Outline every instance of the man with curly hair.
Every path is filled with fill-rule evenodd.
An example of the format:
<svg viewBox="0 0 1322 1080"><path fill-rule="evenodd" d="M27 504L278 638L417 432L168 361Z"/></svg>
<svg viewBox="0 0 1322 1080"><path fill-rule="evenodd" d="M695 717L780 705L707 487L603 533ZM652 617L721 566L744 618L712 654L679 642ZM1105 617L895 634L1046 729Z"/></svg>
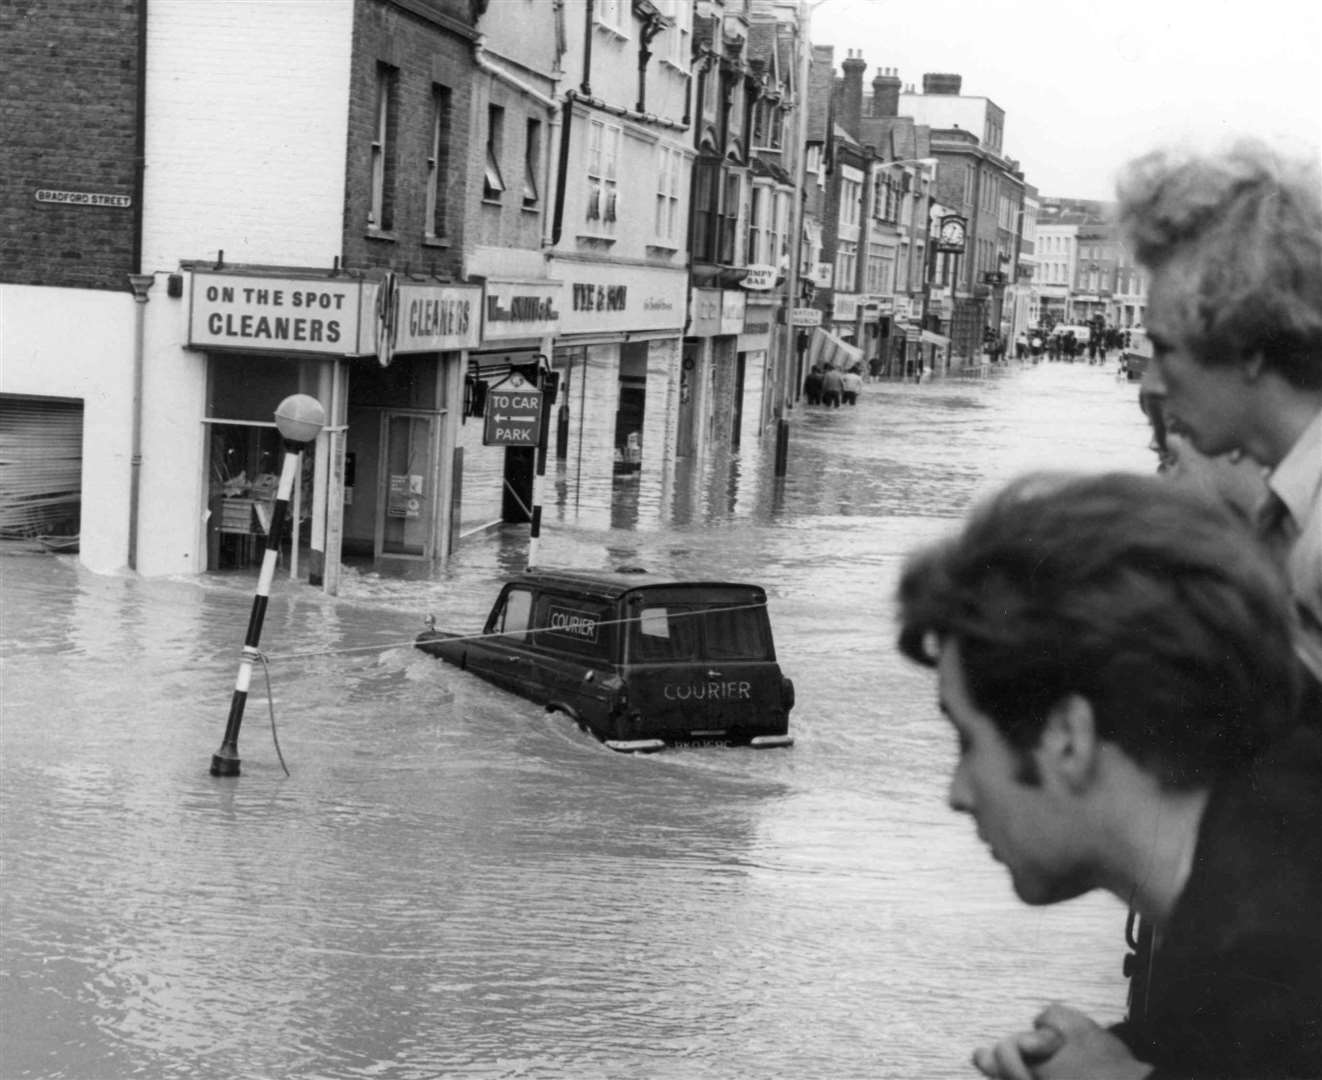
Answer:
<svg viewBox="0 0 1322 1080"><path fill-rule="evenodd" d="M1261 534L1288 570L1297 618L1296 645L1315 678L1322 681L1322 182L1315 163L1281 157L1259 143L1243 142L1220 154L1175 156L1160 151L1135 160L1123 175L1119 187L1119 220L1137 260L1151 272L1145 324L1155 352L1142 381L1145 392L1164 400L1165 422L1204 455L1245 454L1267 469L1268 495L1257 513Z"/></svg>
<svg viewBox="0 0 1322 1080"><path fill-rule="evenodd" d="M974 514L959 536L910 557L899 586L901 651L936 671L939 707L955 731L960 752L947 795L952 809L968 814L1022 901L1042 906L1104 888L1140 914L1156 938L1146 1008L1110 1030L1065 1005L1051 1005L1027 1029L975 1050L973 1062L984 1075L1008 1080L1322 1077L1322 730L1299 719L1305 673L1291 647L1285 581L1246 523L1222 502L1156 477L1115 474L1092 477L1031 476L1019 480Z"/></svg>

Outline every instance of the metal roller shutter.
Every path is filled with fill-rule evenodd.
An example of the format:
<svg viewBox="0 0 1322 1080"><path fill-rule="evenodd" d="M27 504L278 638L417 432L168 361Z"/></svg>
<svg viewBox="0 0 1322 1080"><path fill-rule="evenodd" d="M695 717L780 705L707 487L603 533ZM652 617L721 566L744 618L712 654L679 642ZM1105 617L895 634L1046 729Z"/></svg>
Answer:
<svg viewBox="0 0 1322 1080"><path fill-rule="evenodd" d="M81 402L0 394L0 537L28 537L46 534L78 534L80 524L83 407Z"/></svg>

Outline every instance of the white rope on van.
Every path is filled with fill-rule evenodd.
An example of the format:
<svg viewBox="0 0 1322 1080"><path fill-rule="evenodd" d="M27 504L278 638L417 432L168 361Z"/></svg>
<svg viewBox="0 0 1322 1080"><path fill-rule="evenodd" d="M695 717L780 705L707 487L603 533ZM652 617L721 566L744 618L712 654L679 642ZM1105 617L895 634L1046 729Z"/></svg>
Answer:
<svg viewBox="0 0 1322 1080"><path fill-rule="evenodd" d="M417 637L404 640L370 644L263 656L264 661L284 661L334 655L342 655L359 652L378 652L392 648L418 645ZM708 607L697 610L673 612L668 618L717 614L763 608L767 606L764 602L718 607ZM474 642L510 636L508 632L446 635L442 640L453 643ZM642 620L636 615L627 618L597 621L599 626L625 625ZM521 632L547 631L550 627L525 627Z"/></svg>

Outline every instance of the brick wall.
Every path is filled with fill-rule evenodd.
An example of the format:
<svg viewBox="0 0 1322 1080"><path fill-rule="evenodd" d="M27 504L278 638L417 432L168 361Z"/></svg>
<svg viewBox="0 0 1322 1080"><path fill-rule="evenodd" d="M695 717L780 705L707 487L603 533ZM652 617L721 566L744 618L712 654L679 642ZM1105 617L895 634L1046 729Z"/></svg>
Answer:
<svg viewBox="0 0 1322 1080"><path fill-rule="evenodd" d="M464 217L469 157L476 152L471 145L473 64L471 40L462 32L379 0L370 0L356 7L349 112L343 249L346 265L388 267L457 277L460 273L465 233ZM383 63L397 70L393 200L393 216L389 230L374 230L368 225L378 68ZM427 240L426 195L435 85L449 89L449 130L447 161L440 194L445 206L445 236Z"/></svg>
<svg viewBox="0 0 1322 1080"><path fill-rule="evenodd" d="M38 189L134 197L138 0L12 0L0 7L0 37L5 43L0 75L0 279L5 283L125 290L125 275L134 271L135 210L131 207L37 202Z"/></svg>

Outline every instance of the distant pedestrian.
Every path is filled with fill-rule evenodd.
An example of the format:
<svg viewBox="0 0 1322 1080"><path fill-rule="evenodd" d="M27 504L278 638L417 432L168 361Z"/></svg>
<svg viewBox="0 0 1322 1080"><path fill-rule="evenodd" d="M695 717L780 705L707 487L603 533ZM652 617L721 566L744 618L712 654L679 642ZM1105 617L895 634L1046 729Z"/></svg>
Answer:
<svg viewBox="0 0 1322 1080"><path fill-rule="evenodd" d="M821 402L825 407L838 408L841 404L843 389L843 374L836 368L830 365L822 375L822 383Z"/></svg>
<svg viewBox="0 0 1322 1080"><path fill-rule="evenodd" d="M852 406L856 404L863 385L863 381L858 364L848 370L842 377L842 394L844 403Z"/></svg>
<svg viewBox="0 0 1322 1080"><path fill-rule="evenodd" d="M816 405L821 404L823 379L822 372L820 365L814 364L805 378L803 390L805 402L810 405Z"/></svg>

